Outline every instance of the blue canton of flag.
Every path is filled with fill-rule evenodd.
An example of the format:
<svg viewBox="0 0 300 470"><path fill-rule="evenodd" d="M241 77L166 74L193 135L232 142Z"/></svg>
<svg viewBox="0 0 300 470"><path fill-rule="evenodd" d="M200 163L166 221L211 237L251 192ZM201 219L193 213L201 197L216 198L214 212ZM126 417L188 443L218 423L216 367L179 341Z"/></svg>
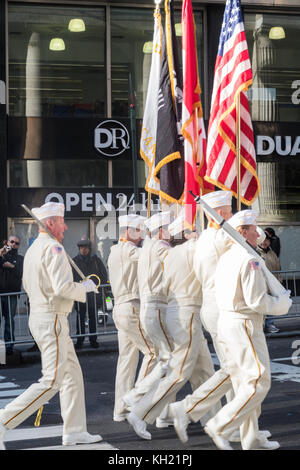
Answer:
<svg viewBox="0 0 300 470"><path fill-rule="evenodd" d="M224 14L221 33L220 38L218 54L221 56L223 56L224 45L231 37L237 24L243 21L242 17L240 0L230 0L226 2L226 6Z"/></svg>

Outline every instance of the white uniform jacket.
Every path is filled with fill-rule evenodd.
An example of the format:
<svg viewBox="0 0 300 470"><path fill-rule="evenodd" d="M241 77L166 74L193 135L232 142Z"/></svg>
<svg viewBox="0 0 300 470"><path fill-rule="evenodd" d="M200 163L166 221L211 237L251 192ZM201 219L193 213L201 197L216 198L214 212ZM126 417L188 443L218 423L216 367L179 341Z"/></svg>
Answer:
<svg viewBox="0 0 300 470"><path fill-rule="evenodd" d="M221 255L227 251L231 245L230 240L222 229L217 230L215 227L210 227L203 231L198 241L197 239L193 266L197 278L200 282L202 286L203 296L203 301L201 313L206 317L210 315L212 318L212 324L216 326L218 317L218 309L215 296L215 272L218 261Z"/></svg>
<svg viewBox="0 0 300 470"><path fill-rule="evenodd" d="M137 275L138 261L141 250L133 243L129 241L120 241L116 245L112 246L108 260L109 277L114 298L115 305L124 303L139 299L139 292Z"/></svg>
<svg viewBox="0 0 300 470"><path fill-rule="evenodd" d="M138 280L140 296L142 302L161 302L166 303L167 301L166 295L162 283L164 262L170 250L170 246L166 241L155 239L146 239L142 248L141 251L138 263Z"/></svg>
<svg viewBox="0 0 300 470"><path fill-rule="evenodd" d="M269 294L267 285L258 259L246 252L246 250L234 243L231 248L221 257L217 266L215 279L217 303L220 311L236 312L236 318L249 319L257 318L258 315L263 315L267 314L274 315L282 315L287 313L292 302L286 294L279 297L274 297Z"/></svg>
<svg viewBox="0 0 300 470"><path fill-rule="evenodd" d="M72 311L73 301L86 302L86 291L84 287L78 283L73 282L73 275L72 270L63 246L57 241L52 238L46 233L42 232L26 252L24 260L23 277L23 285L25 290L28 294L30 302L30 308L32 312L47 313L68 313Z"/></svg>
<svg viewBox="0 0 300 470"><path fill-rule="evenodd" d="M193 268L193 261L195 253L196 241L192 239L180 245L176 246L169 251L169 253L164 262L165 267L164 272L164 285L168 299L168 307L181 307L189 305L201 305L202 301L202 292L201 285L195 275ZM179 265L181 269L177 269Z"/></svg>

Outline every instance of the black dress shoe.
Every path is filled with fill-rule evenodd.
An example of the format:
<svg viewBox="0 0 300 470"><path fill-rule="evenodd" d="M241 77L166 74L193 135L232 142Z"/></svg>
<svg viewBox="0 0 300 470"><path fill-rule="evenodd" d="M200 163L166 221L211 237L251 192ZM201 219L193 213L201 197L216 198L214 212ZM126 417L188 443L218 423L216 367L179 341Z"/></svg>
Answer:
<svg viewBox="0 0 300 470"><path fill-rule="evenodd" d="M75 345L75 349L78 350L82 349L83 345L83 343L81 342L77 342Z"/></svg>
<svg viewBox="0 0 300 470"><path fill-rule="evenodd" d="M91 347L96 349L100 347L98 346L100 346L98 342L93 342L92 344L91 342Z"/></svg>

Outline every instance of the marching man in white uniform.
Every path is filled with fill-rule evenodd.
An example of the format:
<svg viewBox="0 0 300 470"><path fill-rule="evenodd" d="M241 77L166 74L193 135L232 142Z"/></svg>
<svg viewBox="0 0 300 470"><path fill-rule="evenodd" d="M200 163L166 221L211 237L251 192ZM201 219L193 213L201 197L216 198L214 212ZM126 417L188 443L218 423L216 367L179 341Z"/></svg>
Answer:
<svg viewBox="0 0 300 470"><path fill-rule="evenodd" d="M63 234L67 227L64 221L64 204L50 202L32 210L35 216L42 221L54 238L40 228L40 232L37 238L27 251L24 260L23 285L29 297L30 307L29 327L33 337L41 352L42 370L42 376L39 382L32 385L24 392L0 411L0 448L4 448L3 440L6 430L15 428L36 411L59 391L61 410L63 421L63 445L72 445L82 443L92 443L103 440L99 435L91 436L86 429L86 416L83 378L81 368L75 352L73 343L69 335L68 315L72 308L74 301L85 302L87 292L98 292L94 283L90 280L79 283L73 282L72 270L62 244Z"/></svg>
<svg viewBox="0 0 300 470"><path fill-rule="evenodd" d="M221 255L226 252L230 245L229 240L223 230L207 215L208 221L208 228L202 232L197 242L196 247L193 266L197 278L200 282L202 286L203 297L203 301L200 314L203 326L210 333L216 353L219 357L219 351L217 337L217 327L219 314L219 310L217 305L215 291L215 274L217 263ZM220 190L212 192L202 196L203 200L227 221L232 215L232 192Z"/></svg>
<svg viewBox="0 0 300 470"><path fill-rule="evenodd" d="M235 394L234 398L223 407L206 425L205 430L215 443L217 447L223 450L232 450L229 441L230 437L241 425L241 442L243 450L253 450L257 449L272 450L279 447L279 443L269 441L258 429L258 420L261 404L269 390L271 381L270 377L269 356L263 329L263 320L266 312L271 312L275 315L282 315L287 313L291 304L288 292L277 297L270 295L267 284L261 269L259 260L236 243L232 243L232 247L221 257L217 266L215 284L217 302L220 312L218 324L218 341L225 359L224 365L227 373L227 380L231 380ZM205 410L209 409L214 400L220 398L212 378L191 396L187 396L180 405L184 410L188 419L197 420ZM255 249L258 236L256 229L257 212L247 210L236 213L228 222L242 234ZM177 408L176 425L180 435L186 426L180 410Z"/></svg>
<svg viewBox="0 0 300 470"><path fill-rule="evenodd" d="M156 362L153 344L142 328L140 322L140 303L137 270L138 270L138 262L141 250L138 246L142 238L145 217L134 214L129 214L119 217L120 236L119 241L116 245L112 246L108 260L109 277L114 298L113 318L118 332L119 353L115 383L115 390L114 421L124 421L128 412L127 406L123 400L124 396L133 388L139 359L139 350L144 356L137 381L142 380L152 369Z"/></svg>
<svg viewBox="0 0 300 470"><path fill-rule="evenodd" d="M170 212L160 212L155 214L144 222L152 237L146 239L143 244L139 258L138 265L138 278L141 306L140 317L141 325L147 336L151 338L157 362L151 373L147 375L144 380L137 382L136 386L123 398L126 403L131 406L137 401L163 376L167 369L168 362L172 349L171 342L166 327L167 296L163 287L163 274L164 262L170 248L168 241L170 237L168 230L171 215ZM157 419L157 427L167 427L168 423L162 418Z"/></svg>
<svg viewBox="0 0 300 470"><path fill-rule="evenodd" d="M131 412L127 418L139 436L145 438L140 432L143 423L152 424L156 419L175 397L177 393L189 379L192 383L192 374L197 369L194 379L198 381L196 385L206 380L214 373L214 368L205 337L204 337L199 313L202 299L201 285L195 276L193 269L193 262L195 246L195 239L187 239L191 236L184 233L184 220L180 215L169 227L169 231L172 236L180 235L182 244L170 249L164 263L164 283L168 300L166 323L172 343L173 349L167 373L162 379L131 408ZM168 415L170 420L172 416Z"/></svg>
<svg viewBox="0 0 300 470"><path fill-rule="evenodd" d="M202 232L197 243L193 265L196 276L202 285L203 301L200 314L202 323L204 327L209 333L212 339L214 348L220 362L222 364L224 360L218 344L217 328L219 315L219 310L217 304L215 290L215 273L218 261L221 255L227 251L231 245L230 240L217 223L206 214L208 221L208 228ZM213 209L227 221L232 215L232 192L224 190L218 190L207 194L201 197ZM227 400L230 401L233 397L233 391L229 380L226 384Z"/></svg>

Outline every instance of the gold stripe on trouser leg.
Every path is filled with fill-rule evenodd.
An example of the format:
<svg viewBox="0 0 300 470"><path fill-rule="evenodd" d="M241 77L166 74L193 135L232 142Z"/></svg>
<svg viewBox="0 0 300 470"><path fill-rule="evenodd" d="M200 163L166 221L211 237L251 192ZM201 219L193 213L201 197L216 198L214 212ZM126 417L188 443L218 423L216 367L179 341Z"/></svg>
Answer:
<svg viewBox="0 0 300 470"><path fill-rule="evenodd" d="M190 333L190 338L187 350L185 355L180 369L179 376L172 384L159 400L149 409L145 415L144 414L143 420L145 420L147 416L155 407L171 390L181 379L182 377L182 372L189 353L191 348L192 338L193 338L192 333L192 328L194 316L193 312L192 315L190 323L190 329L189 327Z"/></svg>
<svg viewBox="0 0 300 470"><path fill-rule="evenodd" d="M150 356L150 358L145 371L144 377L146 377L148 373L150 366L155 356L155 355L152 351L146 339L142 330L140 319L141 318L136 314L134 306L133 308L132 306L133 312L136 316L138 316L138 327L142 338L149 352Z"/></svg>
<svg viewBox="0 0 300 470"><path fill-rule="evenodd" d="M213 389L204 397L196 402L190 409L186 411L186 413L190 413L191 412L201 403L207 399L219 388L230 378L230 375L228 375Z"/></svg>
<svg viewBox="0 0 300 470"><path fill-rule="evenodd" d="M50 391L53 387L56 381L58 367L59 353L59 344L58 339L57 326L58 314L56 314L54 324L54 330L56 341L56 362L55 367L54 376L49 388L43 392L38 396L30 403L23 409L16 414L6 422L5 421L4 426L6 426L12 421L25 411L37 401L44 395Z"/></svg>
<svg viewBox="0 0 300 470"><path fill-rule="evenodd" d="M235 414L231 420L223 426L219 432L219 434L223 434L222 433L226 427L234 421L239 414L251 400L255 395L257 390L257 386L262 374L261 373L261 367L258 358L257 354L250 336L247 326L247 320L244 321L244 326L246 334L249 340L251 347L252 348L255 360L258 367L258 376L255 382L254 391L251 395L243 405Z"/></svg>
<svg viewBox="0 0 300 470"><path fill-rule="evenodd" d="M159 308L158 313L159 321L161 329L164 335L169 347L170 351L172 351L172 347L170 343L167 335L164 329L161 317L161 312Z"/></svg>

